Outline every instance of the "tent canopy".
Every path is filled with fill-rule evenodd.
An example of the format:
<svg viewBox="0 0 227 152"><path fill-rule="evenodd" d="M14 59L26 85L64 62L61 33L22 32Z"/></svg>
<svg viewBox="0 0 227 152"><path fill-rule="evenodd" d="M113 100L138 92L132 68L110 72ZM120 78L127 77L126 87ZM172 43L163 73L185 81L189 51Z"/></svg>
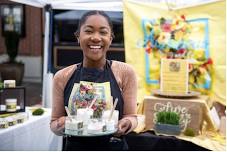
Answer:
<svg viewBox="0 0 227 152"><path fill-rule="evenodd" d="M74 12L76 11L72 10L71 11L67 11L67 12L60 13L54 16L54 19L59 20L73 20L77 19L79 20L83 14L84 14L86 10ZM112 21L113 22L118 23L122 22L122 18L121 16L122 12L114 12L114 13L109 11L105 13L109 16L110 16L110 17Z"/></svg>
<svg viewBox="0 0 227 152"><path fill-rule="evenodd" d="M122 11L123 1L124 0L10 0L12 1L20 3L29 5L31 6L43 8L44 7L47 5L49 5L54 9L83 10L89 10L93 9L95 10L114 11ZM161 3L167 5L173 9L175 9L183 7L188 7L216 1L219 1L217 0L130 0L130 1L134 2L138 2L157 3Z"/></svg>
<svg viewBox="0 0 227 152"><path fill-rule="evenodd" d="M10 0L12 1L20 3L42 8L46 6L46 5L50 5L53 9L67 9L78 10L76 9L85 10L89 10L94 9L98 10L115 11L122 11L122 0Z"/></svg>

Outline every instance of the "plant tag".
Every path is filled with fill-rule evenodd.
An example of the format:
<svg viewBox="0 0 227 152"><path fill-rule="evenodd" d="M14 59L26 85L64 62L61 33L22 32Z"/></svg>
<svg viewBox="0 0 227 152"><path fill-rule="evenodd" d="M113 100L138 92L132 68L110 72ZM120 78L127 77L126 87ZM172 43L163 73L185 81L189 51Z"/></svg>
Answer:
<svg viewBox="0 0 227 152"><path fill-rule="evenodd" d="M213 107L210 111L209 113L213 121L216 128L219 128L220 126L220 119L217 112L215 107Z"/></svg>

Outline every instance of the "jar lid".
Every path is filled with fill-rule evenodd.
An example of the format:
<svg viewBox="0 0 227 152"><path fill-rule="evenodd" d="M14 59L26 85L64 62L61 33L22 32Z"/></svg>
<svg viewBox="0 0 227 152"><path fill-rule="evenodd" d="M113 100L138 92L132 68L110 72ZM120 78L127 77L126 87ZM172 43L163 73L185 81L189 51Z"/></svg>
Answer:
<svg viewBox="0 0 227 152"><path fill-rule="evenodd" d="M4 118L9 122L15 121L15 117L11 116Z"/></svg>
<svg viewBox="0 0 227 152"><path fill-rule="evenodd" d="M13 80L4 80L4 83L15 83L17 81Z"/></svg>
<svg viewBox="0 0 227 152"><path fill-rule="evenodd" d="M7 98L9 99L5 99L5 102L9 103L13 103L17 102L17 99L15 98Z"/></svg>

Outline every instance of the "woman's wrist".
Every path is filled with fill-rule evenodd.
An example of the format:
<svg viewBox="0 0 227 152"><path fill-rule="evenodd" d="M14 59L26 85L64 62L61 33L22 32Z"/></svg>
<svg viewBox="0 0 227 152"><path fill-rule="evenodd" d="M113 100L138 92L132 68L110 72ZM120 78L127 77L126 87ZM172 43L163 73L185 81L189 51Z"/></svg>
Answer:
<svg viewBox="0 0 227 152"><path fill-rule="evenodd" d="M65 124L64 126L65 118L66 117L60 117L60 118L54 121L52 121L50 127L53 132L57 135L59 136L63 135L64 128Z"/></svg>
<svg viewBox="0 0 227 152"><path fill-rule="evenodd" d="M122 118L127 120L130 121L130 125L131 124L129 129L128 129L126 133L128 133L132 131L136 128L138 123L137 120L137 116L135 115L129 115L131 116L128 115L126 116L125 116Z"/></svg>
<svg viewBox="0 0 227 152"><path fill-rule="evenodd" d="M129 119L125 118L125 121L128 121L129 125L126 131L125 132L127 135L129 133L132 127L132 123Z"/></svg>

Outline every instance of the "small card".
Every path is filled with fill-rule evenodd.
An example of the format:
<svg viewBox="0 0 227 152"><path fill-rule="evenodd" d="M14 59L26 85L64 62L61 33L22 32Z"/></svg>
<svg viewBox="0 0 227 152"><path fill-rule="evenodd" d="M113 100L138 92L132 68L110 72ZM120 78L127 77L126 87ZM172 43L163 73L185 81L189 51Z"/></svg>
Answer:
<svg viewBox="0 0 227 152"><path fill-rule="evenodd" d="M112 103L110 103L111 91L110 86L110 82L96 83L94 82L80 81L80 83L74 83L73 89L72 89L68 103L69 106L68 107L71 114L75 114L77 108L86 108L91 103L95 96L97 96L97 98L94 104L94 106L97 106L101 108L109 109ZM98 108L95 109L98 110Z"/></svg>
<svg viewBox="0 0 227 152"><path fill-rule="evenodd" d="M188 69L188 60L186 59L162 59L161 62L161 79L160 88L161 92L163 92L171 94L187 94L188 92L188 74L189 76Z"/></svg>
<svg viewBox="0 0 227 152"><path fill-rule="evenodd" d="M209 113L213 121L215 126L217 127L215 128L219 128L220 126L221 121L219 117L215 107L213 107L210 111Z"/></svg>

